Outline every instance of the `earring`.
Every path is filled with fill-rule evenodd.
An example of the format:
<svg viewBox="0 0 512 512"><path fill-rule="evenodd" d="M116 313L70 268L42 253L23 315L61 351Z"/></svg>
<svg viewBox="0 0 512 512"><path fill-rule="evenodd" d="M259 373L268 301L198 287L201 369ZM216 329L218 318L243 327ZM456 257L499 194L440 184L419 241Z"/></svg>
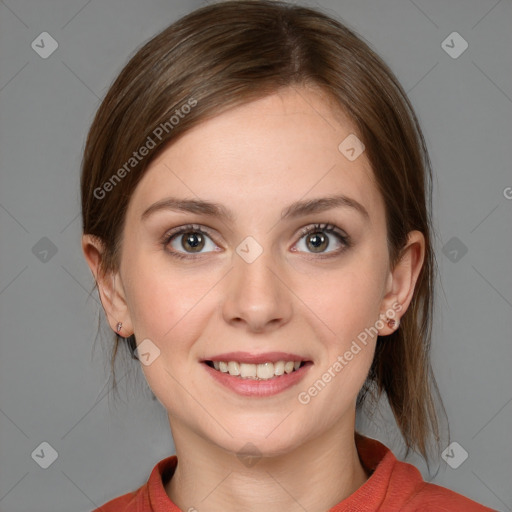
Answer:
<svg viewBox="0 0 512 512"><path fill-rule="evenodd" d="M400 321L398 320L393 319L389 319L387 322L388 327L393 330L398 328L400 324Z"/></svg>
<svg viewBox="0 0 512 512"><path fill-rule="evenodd" d="M120 321L117 325L117 329L116 329L118 333L120 332L122 327L122 323Z"/></svg>

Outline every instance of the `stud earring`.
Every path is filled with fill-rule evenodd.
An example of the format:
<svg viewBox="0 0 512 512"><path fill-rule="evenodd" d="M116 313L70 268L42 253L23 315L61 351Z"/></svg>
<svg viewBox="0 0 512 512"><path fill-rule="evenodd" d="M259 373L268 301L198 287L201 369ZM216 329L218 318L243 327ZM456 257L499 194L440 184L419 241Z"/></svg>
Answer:
<svg viewBox="0 0 512 512"><path fill-rule="evenodd" d="M116 329L118 333L120 332L122 327L122 323L120 321L117 325L117 329Z"/></svg>
<svg viewBox="0 0 512 512"><path fill-rule="evenodd" d="M390 318L387 322L387 324L389 328L394 330L398 328L400 324L399 320L391 319Z"/></svg>

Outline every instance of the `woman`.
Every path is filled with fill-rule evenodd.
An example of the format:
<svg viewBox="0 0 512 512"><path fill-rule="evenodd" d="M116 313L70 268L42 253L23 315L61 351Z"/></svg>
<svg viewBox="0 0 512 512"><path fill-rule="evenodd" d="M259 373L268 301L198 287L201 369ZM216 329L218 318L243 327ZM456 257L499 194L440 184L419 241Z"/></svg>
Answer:
<svg viewBox="0 0 512 512"><path fill-rule="evenodd" d="M417 468L397 460L383 444L355 432L356 409L370 398L385 393L407 447L425 456L440 438L429 352L434 275L430 217L430 164L421 131L410 104L393 74L363 41L337 21L317 11L285 3L247 0L210 5L185 16L148 42L122 70L99 109L88 136L82 171L83 252L94 276L108 321L116 334L113 359L121 342L139 359L149 387L167 411L177 454L158 462L145 485L100 507L100 511L250 511L491 510L449 490L423 482Z"/></svg>

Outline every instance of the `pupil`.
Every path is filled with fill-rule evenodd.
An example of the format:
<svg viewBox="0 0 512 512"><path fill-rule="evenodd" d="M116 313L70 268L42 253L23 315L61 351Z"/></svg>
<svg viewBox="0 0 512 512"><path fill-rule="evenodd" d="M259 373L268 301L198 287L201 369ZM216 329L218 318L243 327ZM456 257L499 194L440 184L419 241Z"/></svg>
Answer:
<svg viewBox="0 0 512 512"><path fill-rule="evenodd" d="M311 235L310 234L309 241L310 245L315 249L323 248L324 250L328 245L328 239L323 234L319 233L315 233ZM321 246L324 245L323 247Z"/></svg>
<svg viewBox="0 0 512 512"><path fill-rule="evenodd" d="M198 233L191 233L186 237L185 242L184 248L187 249L186 245L193 249L197 249L197 248L201 249L204 245L204 241L202 235Z"/></svg>

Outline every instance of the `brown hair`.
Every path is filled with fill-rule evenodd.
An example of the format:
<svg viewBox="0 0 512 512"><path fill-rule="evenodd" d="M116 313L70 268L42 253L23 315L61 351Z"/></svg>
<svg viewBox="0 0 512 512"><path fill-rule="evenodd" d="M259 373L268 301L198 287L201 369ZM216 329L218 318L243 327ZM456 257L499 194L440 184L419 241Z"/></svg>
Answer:
<svg viewBox="0 0 512 512"><path fill-rule="evenodd" d="M408 449L417 449L428 460L428 442L431 435L439 441L439 430L434 394L439 395L430 364L430 349L435 261L432 249L431 218L431 168L424 138L410 102L391 70L359 36L338 21L317 10L276 1L235 0L205 6L178 20L145 44L131 59L111 86L92 123L85 147L81 178L83 233L97 236L105 244L101 268L104 273L117 271L120 262L123 226L128 202L149 164L166 146L195 125L226 110L276 92L282 87L314 85L320 88L355 124L373 170L376 182L385 201L388 243L392 265L397 262L410 230L420 230L426 239L425 258L410 306L401 319L400 328L391 335L379 338L371 370L358 398L359 408L369 395L378 398L384 391ZM112 373L119 342L125 341L132 352L136 347L134 336L124 339L116 335L111 361ZM133 153L151 140L151 155L135 162Z"/></svg>

